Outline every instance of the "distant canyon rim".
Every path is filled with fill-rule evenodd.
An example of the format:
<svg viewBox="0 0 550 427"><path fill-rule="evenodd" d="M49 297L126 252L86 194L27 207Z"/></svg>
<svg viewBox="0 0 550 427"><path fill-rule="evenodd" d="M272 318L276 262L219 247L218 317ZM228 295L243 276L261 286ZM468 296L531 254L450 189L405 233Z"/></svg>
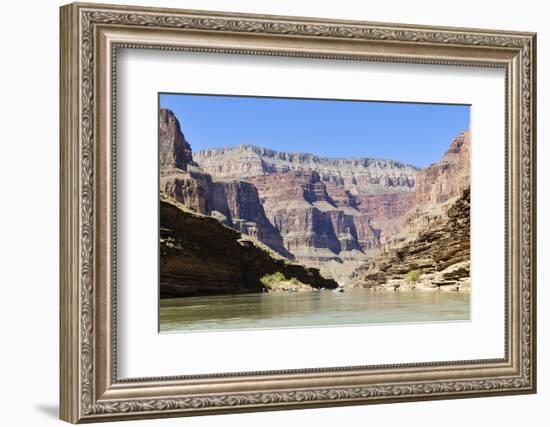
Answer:
<svg viewBox="0 0 550 427"><path fill-rule="evenodd" d="M468 129L453 138L440 161L422 169L396 160L365 158L327 158L305 153L287 153L253 145L215 148L194 152L173 112L162 108L159 113L159 150L161 199L178 207L182 214L193 213L196 218L213 218L221 225L264 245L273 258L288 260L289 264L299 264L310 270L299 273L304 278L318 270L322 278L335 281L339 286L385 287L392 289L418 287L425 289L469 289L469 197L470 175L470 133ZM196 280L200 278L176 266L178 257L184 256L173 248L192 244L174 230L179 227L175 213L170 210L169 219L175 228L165 227L161 219L161 245L173 259L165 267L170 270L163 273L161 264L161 285L171 289L169 295L178 295L176 280ZM259 257L248 254L248 258L238 277L249 277L252 269L250 259ZM212 223L212 245L216 245L216 226ZM227 285L212 284L212 290ZM412 272L417 276L412 280L407 274ZM263 264L262 271L272 271Z"/></svg>

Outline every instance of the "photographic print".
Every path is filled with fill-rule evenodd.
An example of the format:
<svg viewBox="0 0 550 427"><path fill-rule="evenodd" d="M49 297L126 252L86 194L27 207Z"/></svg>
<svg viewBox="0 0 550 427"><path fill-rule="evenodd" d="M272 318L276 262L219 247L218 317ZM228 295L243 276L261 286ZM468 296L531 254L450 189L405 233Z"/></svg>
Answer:
<svg viewBox="0 0 550 427"><path fill-rule="evenodd" d="M60 8L60 311L60 419L73 423L205 415L537 393L536 185L536 34L531 32L401 24L270 15L74 3Z"/></svg>
<svg viewBox="0 0 550 427"><path fill-rule="evenodd" d="M351 325L381 323L470 320L470 106L460 105L207 95L166 93L159 96L160 273L160 332Z"/></svg>

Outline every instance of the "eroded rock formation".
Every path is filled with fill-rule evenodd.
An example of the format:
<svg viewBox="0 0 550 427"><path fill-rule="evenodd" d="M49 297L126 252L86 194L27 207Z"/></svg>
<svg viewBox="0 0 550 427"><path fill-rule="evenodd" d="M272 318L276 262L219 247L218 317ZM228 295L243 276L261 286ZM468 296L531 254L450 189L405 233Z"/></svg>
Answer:
<svg viewBox="0 0 550 427"><path fill-rule="evenodd" d="M167 196L162 196L160 204L160 298L255 292L263 292L265 288L260 279L266 275L278 272L289 278L295 278L300 282L315 288L335 288L338 284L333 280L322 277L317 269L304 267L278 256L252 238L246 236L237 231L222 224L214 218L189 211L182 205Z"/></svg>
<svg viewBox="0 0 550 427"><path fill-rule="evenodd" d="M357 269L353 275L353 281L355 285L368 287L383 285L398 288L404 288L417 287L425 289L440 289L458 290L469 288L470 284L470 191L468 187L463 191L461 196L450 200L445 204L446 220L422 230L414 239L386 252ZM407 275L414 271L417 276L414 281L407 282Z"/></svg>
<svg viewBox="0 0 550 427"><path fill-rule="evenodd" d="M441 161L421 170L397 161L365 158L349 159L331 159L308 154L279 152L250 145L212 149L193 153L173 113L167 110L160 110L160 191L180 203L186 209L215 218L220 223L258 240L288 259L294 259L307 266L319 268L325 276L335 278L343 285L348 284L353 273L355 284L365 271L370 271L368 265L382 253L382 260L391 251L408 244L424 232L444 226L449 220L448 211L469 184L469 132L462 133L455 139Z"/></svg>
<svg viewBox="0 0 550 427"><path fill-rule="evenodd" d="M174 199L192 211L215 217L221 222L240 231L252 236L263 242L282 255L292 259L292 254L285 249L280 234L267 218L256 188L248 182L236 179L229 179L217 180L198 166L193 159L192 151L181 130L179 122L172 112L161 108L159 117L160 121L159 147L160 159L160 192Z"/></svg>
<svg viewBox="0 0 550 427"><path fill-rule="evenodd" d="M346 203L340 203L333 198L318 172L310 170L294 170L247 178L258 190L267 215L282 236L285 248L298 260L307 264L321 268L321 272L344 281L346 272L351 272L353 268L368 259L369 255L380 250L379 230L372 227L369 215Z"/></svg>
<svg viewBox="0 0 550 427"><path fill-rule="evenodd" d="M417 184L414 194L413 207L403 216L402 229L394 238L393 244L409 239L425 229L438 225L447 220L447 214L448 202L460 196L464 190L470 188L470 133L467 131L459 135L452 141L448 150L440 161L421 170L417 176Z"/></svg>
<svg viewBox="0 0 550 427"><path fill-rule="evenodd" d="M338 179L350 189L354 189L359 192L370 192L375 193L376 188L382 189L395 188L414 188L414 178L418 170L413 166L392 160L365 158L340 159L326 158L306 153L293 153L281 152L251 145L241 145L236 147L215 148L201 151L195 154L195 159L205 171L215 176L223 177L242 178L298 170L312 170L317 171L323 181Z"/></svg>
<svg viewBox="0 0 550 427"><path fill-rule="evenodd" d="M418 174L416 180L415 198L414 205L428 205L439 204L444 202L452 197L459 195L462 191L470 185L470 132L464 132L452 141L449 149L445 154L442 160L421 170Z"/></svg>
<svg viewBox="0 0 550 427"><path fill-rule="evenodd" d="M252 236L287 258L292 259L293 255L285 247L280 232L268 219L256 188L253 184L240 180L222 180L213 182L212 207L210 214L216 218L221 222L245 234Z"/></svg>
<svg viewBox="0 0 550 427"><path fill-rule="evenodd" d="M186 140L181 130L179 122L171 110L165 109L159 110L159 161L161 169L168 169L177 168L181 170L187 170L187 164L193 163L191 148L189 144Z"/></svg>
<svg viewBox="0 0 550 427"><path fill-rule="evenodd" d="M382 242L398 232L402 215L412 206L415 178L418 168L395 161L365 158L353 159L329 159L309 154L280 152L250 145L206 150L195 154L195 159L202 169L218 179L237 178L246 180L256 187L268 218L281 234L285 248L294 255L296 259L311 265L319 266L327 274L342 279L355 268L379 250Z"/></svg>
<svg viewBox="0 0 550 427"><path fill-rule="evenodd" d="M361 286L375 286L380 285L402 289L411 287L453 289L451 290L469 289L470 283L470 132L464 132L454 139L442 160L421 170L417 175L413 206L402 218L401 230L382 245L383 253L358 268L353 274L353 284ZM406 275L412 272L419 275L418 283L406 282Z"/></svg>

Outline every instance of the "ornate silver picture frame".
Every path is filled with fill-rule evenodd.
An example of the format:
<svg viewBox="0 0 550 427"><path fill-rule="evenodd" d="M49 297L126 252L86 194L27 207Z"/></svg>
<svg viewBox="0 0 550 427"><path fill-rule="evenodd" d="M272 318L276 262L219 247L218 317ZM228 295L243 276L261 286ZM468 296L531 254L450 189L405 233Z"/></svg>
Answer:
<svg viewBox="0 0 550 427"><path fill-rule="evenodd" d="M536 174L535 167L536 145L536 35L531 33L346 21L76 3L61 7L60 118L61 151L60 260L60 418L70 423L302 408L530 393L536 392ZM166 377L119 378L117 362L117 259L116 152L117 122L117 55L122 48L306 58L501 68L505 73L505 161L505 219L504 326L503 358L394 364L322 367Z"/></svg>

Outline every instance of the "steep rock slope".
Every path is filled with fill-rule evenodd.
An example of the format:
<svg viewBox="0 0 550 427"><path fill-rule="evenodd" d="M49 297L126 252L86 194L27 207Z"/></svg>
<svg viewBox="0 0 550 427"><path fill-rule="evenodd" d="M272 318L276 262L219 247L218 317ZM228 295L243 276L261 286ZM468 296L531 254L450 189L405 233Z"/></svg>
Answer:
<svg viewBox="0 0 550 427"><path fill-rule="evenodd" d="M182 205L163 195L160 204L160 298L255 292L261 292L266 289L260 280L265 275L279 272L288 278L296 278L301 282L316 288L335 288L338 284L333 280L323 278L317 269L304 267L293 263L271 252L253 239L246 237L237 231L225 226L215 219L189 211Z"/></svg>
<svg viewBox="0 0 550 427"><path fill-rule="evenodd" d="M458 195L466 188L470 185L470 132L467 131L460 134L452 141L448 150L440 161L421 170L417 175L415 195L415 205L426 205L442 203L450 198Z"/></svg>
<svg viewBox="0 0 550 427"><path fill-rule="evenodd" d="M470 287L470 191L467 187L458 199L451 204L446 211L446 220L423 230L415 238L399 247L389 250L356 270L353 275L353 280L356 285L363 286L386 285L400 287L406 286L404 279L409 272L417 272L418 280L414 286L429 288L449 287L453 290Z"/></svg>
<svg viewBox="0 0 550 427"><path fill-rule="evenodd" d="M255 187L246 181L234 179L226 180L217 180L200 168L194 160L190 144L186 140L181 130L179 122L171 110L161 109L159 116L160 191L170 197L183 204L186 208L199 213L213 216L225 224L252 236L265 243L284 256L292 258L291 254L284 248L282 239L278 231L268 220Z"/></svg>
<svg viewBox="0 0 550 427"><path fill-rule="evenodd" d="M416 167L392 160L364 158L337 159L320 157L312 154L280 152L251 145L240 145L242 146L218 148L200 151L195 154L195 158L202 168L213 176L227 178L251 179L260 176L269 176L292 172L315 171L327 194L337 207L352 207L364 213L368 213L374 221L381 219L386 220L402 216L413 204L412 193L415 187L415 178L418 171ZM392 229L385 230L385 223L380 221L383 238L391 233ZM375 218L380 210L384 211L384 218Z"/></svg>
<svg viewBox="0 0 550 427"><path fill-rule="evenodd" d="M402 228L405 218L406 213L415 205L415 194L411 191L406 192L395 192L364 195L360 195L356 196L356 208L361 212L367 215L370 219L372 226L379 231L380 243L383 244L391 240Z"/></svg>
<svg viewBox="0 0 550 427"><path fill-rule="evenodd" d="M330 159L309 154L280 152L250 145L243 145L239 147L211 149L196 153L195 158L200 167L218 179L239 177L253 183L257 189L268 218L281 234L286 249L294 255L297 260L322 268L323 272L344 281L347 274L379 250L380 244L398 231L403 214L412 206L415 177L418 171L415 167L395 161L365 158L355 159Z"/></svg>
<svg viewBox="0 0 550 427"><path fill-rule="evenodd" d="M159 114L159 161L161 169L170 169L177 168L181 170L187 170L187 164L193 164L191 149L181 130L179 121L175 116L172 111L165 109L160 109Z"/></svg>
<svg viewBox="0 0 550 427"><path fill-rule="evenodd" d="M371 250L379 247L378 232L371 226L369 216L350 206L339 206L329 194L327 187L316 171L300 170L247 178L257 188L266 211L273 224L281 233L286 248L300 259L308 259L313 262L318 256L320 262L331 259L338 260L342 252ZM364 254L357 252L357 256L363 258Z"/></svg>
<svg viewBox="0 0 550 427"><path fill-rule="evenodd" d="M440 161L420 171L417 175L414 195L414 207L404 214L402 230L382 245L382 254L357 269L353 274L353 284L369 286L386 284L391 286L396 283L402 282L406 274L415 270L422 275L419 285L426 287L451 287L457 289L469 288L470 256L470 133L467 131L460 134L452 141L448 150Z"/></svg>
<svg viewBox="0 0 550 427"><path fill-rule="evenodd" d="M272 224L268 219L256 188L253 184L240 180L219 180L213 182L212 203L212 209L210 214L221 222L239 231L255 238L287 258L293 259L293 255L285 248L280 232Z"/></svg>
<svg viewBox="0 0 550 427"><path fill-rule="evenodd" d="M369 216L346 204L340 206L332 197L327 186L316 171L306 170L294 170L247 178L257 187L268 218L281 234L285 247L296 259L307 265L320 268L323 274L336 279L342 284L346 283L350 273L373 253L378 251L380 246L379 231L372 227Z"/></svg>
<svg viewBox="0 0 550 427"><path fill-rule="evenodd" d="M170 110L161 110L160 120L161 192L176 200L193 211L216 218L221 223L255 238L289 259L295 259L311 267L318 267L326 276L336 278L342 285L347 284L353 271L381 253L403 245L417 237L420 232L443 224L448 220L447 211L469 184L469 132L462 133L455 139L441 161L422 170L396 161L365 158L347 159L329 159L309 154L280 152L250 145L227 148L219 148L193 153L180 128L179 122Z"/></svg>
<svg viewBox="0 0 550 427"><path fill-rule="evenodd" d="M389 241L386 246L396 246L415 237L422 230L439 225L447 220L447 209L462 193L466 189L470 188L470 132L466 131L458 135L451 143L449 148L441 160L421 170L417 176L417 183L414 194L414 206L403 216L402 225L402 230Z"/></svg>

